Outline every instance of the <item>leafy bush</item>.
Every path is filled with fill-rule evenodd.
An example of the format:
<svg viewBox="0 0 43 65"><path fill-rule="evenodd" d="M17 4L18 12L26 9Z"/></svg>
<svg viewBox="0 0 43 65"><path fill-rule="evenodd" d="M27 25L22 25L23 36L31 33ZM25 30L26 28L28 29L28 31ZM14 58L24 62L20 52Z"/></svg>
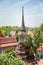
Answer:
<svg viewBox="0 0 43 65"><path fill-rule="evenodd" d="M24 61L21 60L21 59L14 56L13 57L12 51L8 52L8 51L4 53L1 53L0 56L0 65L26 65Z"/></svg>
<svg viewBox="0 0 43 65"><path fill-rule="evenodd" d="M36 53L37 44L34 43L34 39L30 36L32 35L28 35L24 45L25 45L25 48L28 49L28 54L33 55L35 53Z"/></svg>

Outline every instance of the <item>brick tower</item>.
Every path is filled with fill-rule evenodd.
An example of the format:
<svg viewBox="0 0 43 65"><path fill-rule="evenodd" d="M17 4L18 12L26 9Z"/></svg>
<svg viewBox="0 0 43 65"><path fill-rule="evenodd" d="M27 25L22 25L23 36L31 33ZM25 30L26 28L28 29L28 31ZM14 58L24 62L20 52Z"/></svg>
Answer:
<svg viewBox="0 0 43 65"><path fill-rule="evenodd" d="M24 45L26 38L26 33L24 21L24 7L22 7L22 27L20 31L19 37L19 41L17 42L19 42L17 48L16 47L17 57L19 57L22 59L25 59L25 49Z"/></svg>

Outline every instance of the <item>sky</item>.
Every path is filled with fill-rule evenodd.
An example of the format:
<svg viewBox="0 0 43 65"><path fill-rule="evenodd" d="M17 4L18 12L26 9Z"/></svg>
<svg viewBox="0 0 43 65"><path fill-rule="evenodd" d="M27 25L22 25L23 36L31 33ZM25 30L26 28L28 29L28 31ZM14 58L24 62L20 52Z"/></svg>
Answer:
<svg viewBox="0 0 43 65"><path fill-rule="evenodd" d="M38 27L42 24L40 23L43 23L43 0L0 0L0 26L21 26L22 20L22 6L24 6L24 18L25 26L28 27Z"/></svg>

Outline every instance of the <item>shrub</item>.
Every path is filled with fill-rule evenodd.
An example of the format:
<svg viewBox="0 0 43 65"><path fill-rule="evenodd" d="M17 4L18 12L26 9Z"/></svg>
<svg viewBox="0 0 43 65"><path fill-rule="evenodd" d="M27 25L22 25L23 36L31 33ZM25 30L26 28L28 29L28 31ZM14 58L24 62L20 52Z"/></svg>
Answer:
<svg viewBox="0 0 43 65"><path fill-rule="evenodd" d="M0 65L26 65L24 61L21 60L21 59L14 56L13 55L12 51L8 52L8 51L4 53L1 53L0 56Z"/></svg>

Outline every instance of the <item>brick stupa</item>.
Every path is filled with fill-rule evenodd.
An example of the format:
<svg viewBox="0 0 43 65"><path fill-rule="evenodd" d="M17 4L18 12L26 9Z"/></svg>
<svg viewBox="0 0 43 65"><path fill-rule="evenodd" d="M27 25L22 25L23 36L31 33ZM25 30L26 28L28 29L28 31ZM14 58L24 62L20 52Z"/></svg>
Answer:
<svg viewBox="0 0 43 65"><path fill-rule="evenodd" d="M24 60L26 56L25 53L25 48L24 44L26 39L26 31L24 21L24 7L22 7L22 27L20 31L19 37L19 41L18 45L16 49L16 53L17 57L19 57Z"/></svg>

